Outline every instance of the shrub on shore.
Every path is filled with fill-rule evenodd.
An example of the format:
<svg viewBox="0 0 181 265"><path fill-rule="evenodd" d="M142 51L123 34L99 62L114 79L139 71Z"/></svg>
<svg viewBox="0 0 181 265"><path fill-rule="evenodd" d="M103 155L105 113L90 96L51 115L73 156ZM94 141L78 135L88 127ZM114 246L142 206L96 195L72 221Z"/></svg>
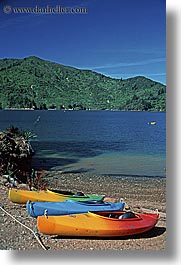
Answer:
<svg viewBox="0 0 181 265"><path fill-rule="evenodd" d="M33 154L34 153L29 140L31 138L35 136L30 132L27 132L21 131L17 128L13 126L12 126L3 131L0 132L0 173L3 175L8 175L8 176L18 180L19 181L25 183L30 175L32 170L31 165L31 161Z"/></svg>

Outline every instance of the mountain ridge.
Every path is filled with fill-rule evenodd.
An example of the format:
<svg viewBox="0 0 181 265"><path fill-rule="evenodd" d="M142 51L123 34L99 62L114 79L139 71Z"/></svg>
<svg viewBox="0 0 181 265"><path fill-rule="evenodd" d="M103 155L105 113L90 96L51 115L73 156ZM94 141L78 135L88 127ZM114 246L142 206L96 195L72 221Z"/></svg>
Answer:
<svg viewBox="0 0 181 265"><path fill-rule="evenodd" d="M0 108L23 108L46 109L80 109L111 110L127 110L150 111L166 111L166 86L160 83L142 76L133 77L125 79L112 78L95 72L91 70L84 70L64 65L54 62L47 61L35 56L30 56L23 59L19 59L13 58L0 60Z"/></svg>

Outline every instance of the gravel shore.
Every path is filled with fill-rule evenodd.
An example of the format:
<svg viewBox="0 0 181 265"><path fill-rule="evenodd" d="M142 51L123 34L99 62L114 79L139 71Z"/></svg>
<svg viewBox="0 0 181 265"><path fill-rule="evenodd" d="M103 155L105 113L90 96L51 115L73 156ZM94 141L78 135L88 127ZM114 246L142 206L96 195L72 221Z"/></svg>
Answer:
<svg viewBox="0 0 181 265"><path fill-rule="evenodd" d="M83 174L65 174L59 171L49 171L45 176L49 181L48 187L53 188L66 190L81 191L85 193L93 193L104 194L108 197L118 201L122 197L134 212L152 212L157 209L161 215L155 228L148 232L143 234L130 237L114 239L102 239L64 238L56 236L48 236L40 234L40 237L44 245L50 250L134 250L164 250L166 247L166 178L131 177L99 176L90 176ZM0 227L1 231L0 250L39 250L43 248L36 239L31 231L22 226L5 213L1 208L0 211ZM35 231L36 231L36 219L29 216L26 212L25 205L14 204L8 200L8 187L4 187L4 179L0 176L0 188L1 192L0 205L2 207L10 214L23 224Z"/></svg>

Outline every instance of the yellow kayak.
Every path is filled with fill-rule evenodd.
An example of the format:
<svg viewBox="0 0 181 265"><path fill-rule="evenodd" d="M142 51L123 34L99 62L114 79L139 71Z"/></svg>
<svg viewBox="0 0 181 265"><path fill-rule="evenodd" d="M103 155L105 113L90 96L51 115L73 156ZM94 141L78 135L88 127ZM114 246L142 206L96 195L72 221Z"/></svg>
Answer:
<svg viewBox="0 0 181 265"><path fill-rule="evenodd" d="M105 196L104 195L84 194L81 192L74 192L54 190L45 190L35 191L23 190L11 189L8 196L9 200L15 203L24 204L28 203L27 202L27 201L40 202L62 202L68 200L84 201L97 200L103 200Z"/></svg>

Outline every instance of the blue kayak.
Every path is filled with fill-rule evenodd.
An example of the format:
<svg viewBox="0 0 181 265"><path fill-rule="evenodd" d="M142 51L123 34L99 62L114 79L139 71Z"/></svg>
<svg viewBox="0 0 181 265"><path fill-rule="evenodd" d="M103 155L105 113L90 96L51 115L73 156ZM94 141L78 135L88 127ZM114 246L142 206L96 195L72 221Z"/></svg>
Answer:
<svg viewBox="0 0 181 265"><path fill-rule="evenodd" d="M116 211L123 210L126 203L122 202L118 202L114 203L109 202L97 201L92 201L84 202L69 200L67 200L63 202L31 202L29 200L26 204L26 210L30 216L35 217L41 216L43 215L52 216L65 215L82 213L86 213L89 211Z"/></svg>

